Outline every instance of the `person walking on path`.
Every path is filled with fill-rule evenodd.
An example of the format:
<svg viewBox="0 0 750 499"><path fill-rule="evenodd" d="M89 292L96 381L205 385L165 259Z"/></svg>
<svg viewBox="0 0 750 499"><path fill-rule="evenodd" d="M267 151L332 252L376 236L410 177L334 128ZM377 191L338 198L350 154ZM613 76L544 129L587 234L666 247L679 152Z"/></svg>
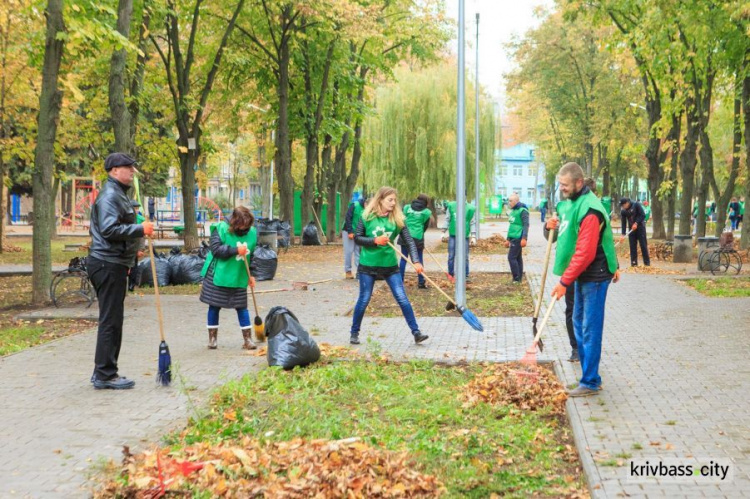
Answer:
<svg viewBox="0 0 750 499"><path fill-rule="evenodd" d="M522 253L523 249L527 244L529 225L529 211L525 204L519 201L519 195L514 192L509 197L509 206L511 209L509 213L509 227L505 246L509 248L508 259L514 283L521 283L523 275L523 257Z"/></svg>
<svg viewBox="0 0 750 499"><path fill-rule="evenodd" d="M649 202L644 200L643 204L644 216L644 225L648 222L650 218L652 213L652 209Z"/></svg>
<svg viewBox="0 0 750 499"><path fill-rule="evenodd" d="M420 264L424 265L423 257L424 247L424 235L429 226L432 213L427 207L431 198L425 194L420 194L417 198L404 208L405 224L416 245ZM402 257L400 260L400 274L403 282L407 262ZM426 289L426 282L423 274L418 274L418 288L422 289ZM400 238L401 253L405 255L409 254L409 249L403 238Z"/></svg>
<svg viewBox="0 0 750 499"><path fill-rule="evenodd" d="M450 201L446 207L446 222L448 229L448 272L451 277L455 276L454 267L456 248L456 225L457 201ZM465 225L466 229L465 239L466 243L466 260L465 264L466 270L466 278L469 279L469 249L476 241L475 237L474 214L476 210L473 204L466 202L465 215L466 221ZM445 234L441 239L445 242Z"/></svg>
<svg viewBox="0 0 750 499"><path fill-rule="evenodd" d="M551 217L546 224L548 230L559 229L553 273L562 277L552 291L552 296L558 300L564 297L571 286L575 288L573 323L582 370L579 386L569 392L571 398L597 394L601 386L599 370L606 298L609 283L619 281L618 265L610 222L600 200L584 184L583 171L577 163L566 163L558 174L559 189L567 201L559 216Z"/></svg>
<svg viewBox="0 0 750 499"><path fill-rule="evenodd" d="M217 349L220 308L232 308L236 310L243 339L243 349L252 350L257 348L252 339L252 327L248 310L247 295L247 287L255 288L255 279L247 274L246 263L250 268L253 252L257 243L257 229L253 227L254 217L247 207L241 206L234 209L229 221L224 221L211 225L210 251L202 270L203 282L200 297L200 301L208 305L207 325L209 341L208 349Z"/></svg>
<svg viewBox="0 0 750 499"><path fill-rule="evenodd" d="M549 199L546 198L542 199L539 205L540 214L541 218L541 222L544 223L546 218L547 212L548 200Z"/></svg>
<svg viewBox="0 0 750 499"><path fill-rule="evenodd" d="M742 222L743 222L745 209L745 198L741 196L739 203L739 213L737 225L738 229L739 229Z"/></svg>
<svg viewBox="0 0 750 499"><path fill-rule="evenodd" d="M356 269L359 265L360 249L354 242L354 233L364 210L365 199L361 197L356 201L350 203L346 213L345 220L342 230L342 238L344 249L344 261L345 279L354 279L354 275L352 272L353 267ZM354 266L351 265L354 260Z"/></svg>
<svg viewBox="0 0 750 499"><path fill-rule="evenodd" d="M141 237L153 235L153 226L150 222L136 223L136 213L127 194L137 172L135 159L123 153L111 153L105 160L105 168L108 176L91 209L90 233L91 241L87 263L88 276L96 292L99 305L99 316L95 357L95 368L91 380L95 389L129 389L134 387L135 381L119 375L118 362L122 341L124 314L124 302L127 291L127 277L129 269L134 265Z"/></svg>
<svg viewBox="0 0 750 499"><path fill-rule="evenodd" d="M740 205L736 197L732 197L728 207L728 211L730 223L731 230L733 231L739 228Z"/></svg>
<svg viewBox="0 0 750 499"><path fill-rule="evenodd" d="M373 198L368 202L355 232L355 243L361 247L359 274L359 296L354 309L350 338L350 344L360 344L359 336L362 320L371 297L374 285L376 280L385 280L400 307L416 343L423 343L429 336L420 331L411 305L405 292L402 279L399 271L398 258L395 251L388 243L393 243L399 235L408 247L410 257L418 274L422 273L423 268L419 260L416 246L405 223L404 215L397 202L397 191L390 187L381 187Z"/></svg>
<svg viewBox="0 0 750 499"><path fill-rule="evenodd" d="M650 260L647 241L645 222L646 219L644 210L640 203L631 201L629 198L624 197L620 199L621 213L621 224L622 236L624 237L628 229L631 231L629 235L630 253L631 266L638 266L638 254L637 249L640 244L643 261L645 266L650 266Z"/></svg>
<svg viewBox="0 0 750 499"><path fill-rule="evenodd" d="M153 197L149 197L147 202L148 206L148 211L149 219L152 223L154 221L155 213L155 200Z"/></svg>

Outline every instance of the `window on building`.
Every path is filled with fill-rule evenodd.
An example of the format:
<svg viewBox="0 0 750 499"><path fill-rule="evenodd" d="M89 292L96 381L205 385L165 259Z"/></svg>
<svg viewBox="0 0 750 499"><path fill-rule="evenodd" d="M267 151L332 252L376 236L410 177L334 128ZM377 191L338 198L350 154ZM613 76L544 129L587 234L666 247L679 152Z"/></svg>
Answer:
<svg viewBox="0 0 750 499"><path fill-rule="evenodd" d="M527 198L529 201L533 201L534 197L535 190L532 188L527 188Z"/></svg>
<svg viewBox="0 0 750 499"><path fill-rule="evenodd" d="M537 173L538 167L537 165L531 164L528 169L528 175L531 177L535 177Z"/></svg>
<svg viewBox="0 0 750 499"><path fill-rule="evenodd" d="M513 176L522 176L523 168L523 166L519 165L514 165L513 168Z"/></svg>
<svg viewBox="0 0 750 499"><path fill-rule="evenodd" d="M498 193L504 197L506 197L507 193L507 189L504 187L500 188L499 187Z"/></svg>
<svg viewBox="0 0 750 499"><path fill-rule="evenodd" d="M499 170L500 172L500 176L507 176L507 172L508 172L507 166L503 165L501 165Z"/></svg>
<svg viewBox="0 0 750 499"><path fill-rule="evenodd" d="M519 195L519 197L523 195L522 194L523 191L521 187L514 187L512 191L512 193L515 193Z"/></svg>

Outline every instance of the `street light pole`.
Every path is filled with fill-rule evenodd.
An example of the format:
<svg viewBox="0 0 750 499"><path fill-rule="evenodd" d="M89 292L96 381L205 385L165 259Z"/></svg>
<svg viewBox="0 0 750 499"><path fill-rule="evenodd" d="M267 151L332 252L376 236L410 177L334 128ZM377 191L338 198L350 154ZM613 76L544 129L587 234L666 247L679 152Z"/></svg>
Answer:
<svg viewBox="0 0 750 499"><path fill-rule="evenodd" d="M465 11L464 0L459 0L458 52L457 109L457 147L456 210L455 257L454 274L456 279L455 294L456 303L461 306L465 306L466 262L468 248L466 246L466 219L465 215L466 207L465 176Z"/></svg>
<svg viewBox="0 0 750 499"><path fill-rule="evenodd" d="M477 11L476 16L476 47L475 90L475 170L475 212L476 238L480 239L480 215L481 211L480 198L480 161L479 157L480 147L480 127L479 123L480 115L479 90L479 23L480 15Z"/></svg>

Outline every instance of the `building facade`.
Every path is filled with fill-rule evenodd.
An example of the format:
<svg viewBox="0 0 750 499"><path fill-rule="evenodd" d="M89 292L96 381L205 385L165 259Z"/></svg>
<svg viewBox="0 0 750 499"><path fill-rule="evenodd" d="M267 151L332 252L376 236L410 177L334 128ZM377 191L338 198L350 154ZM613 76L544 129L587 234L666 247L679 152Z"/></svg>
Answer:
<svg viewBox="0 0 750 499"><path fill-rule="evenodd" d="M495 154L499 156L499 167L496 173L495 184L496 194L501 194L505 200L511 193L515 192L520 196L520 201L530 207L536 207L544 196L545 178L545 169L544 164L536 160L534 152L534 145L522 143L513 146L497 150Z"/></svg>

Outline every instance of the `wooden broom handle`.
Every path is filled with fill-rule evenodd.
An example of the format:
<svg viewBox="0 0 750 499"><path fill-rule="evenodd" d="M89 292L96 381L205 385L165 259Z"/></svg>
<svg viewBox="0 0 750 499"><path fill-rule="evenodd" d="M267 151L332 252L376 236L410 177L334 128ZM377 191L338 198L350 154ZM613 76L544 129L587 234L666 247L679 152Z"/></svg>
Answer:
<svg viewBox="0 0 750 499"><path fill-rule="evenodd" d="M443 273L448 274L447 272L442 266L438 260L425 245L424 250L427 251L428 255L433 259Z"/></svg>
<svg viewBox="0 0 750 499"><path fill-rule="evenodd" d="M422 273L423 277L435 288L449 300L455 307L458 307L457 303L435 283L423 272ZM412 268L416 271L416 267L414 266L413 262L400 252L392 242L388 241L388 245L399 255L405 260L408 261Z"/></svg>
<svg viewBox="0 0 750 499"><path fill-rule="evenodd" d="M551 253L552 246L554 237L556 233L556 229L548 232L548 236L547 245L545 256L543 271L541 278L540 288L538 300L535 309L534 315L534 319L538 318L540 310L543 297L543 292L545 288L546 280Z"/></svg>
<svg viewBox="0 0 750 499"><path fill-rule="evenodd" d="M254 306L256 316L259 316L257 304L255 295L254 291L254 287L250 286L252 298ZM252 279L251 270L250 272L249 265L247 259L243 256L242 260L243 259L247 273L248 277L248 286L250 283L250 279Z"/></svg>
<svg viewBox="0 0 750 499"><path fill-rule="evenodd" d="M148 236L148 243L150 259L155 295L155 300L159 325L160 338L162 342L165 341L164 327L163 320L163 316L161 307L159 290L158 279L156 272L155 260L152 242L152 238Z"/></svg>
<svg viewBox="0 0 750 499"><path fill-rule="evenodd" d="M549 305L541 324L538 329L538 331L533 340L534 344L538 343L542 332L544 329L551 315L551 313L557 300L553 299Z"/></svg>

